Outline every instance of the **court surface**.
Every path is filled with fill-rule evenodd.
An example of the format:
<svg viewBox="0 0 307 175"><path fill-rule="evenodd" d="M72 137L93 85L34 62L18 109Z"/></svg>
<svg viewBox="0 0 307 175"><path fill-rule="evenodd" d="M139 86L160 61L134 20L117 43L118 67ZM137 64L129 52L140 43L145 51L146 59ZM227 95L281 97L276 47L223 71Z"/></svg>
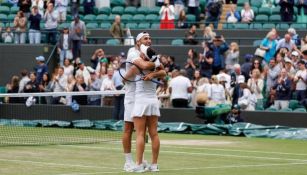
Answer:
<svg viewBox="0 0 307 175"><path fill-rule="evenodd" d="M216 136L173 134L160 134L161 146L159 161L160 172L156 173L151 173L147 172L144 174L175 175L187 174L212 175L278 175L307 175L307 141L295 140L280 140L255 138ZM36 146L0 146L0 175L78 175L121 174L133 174L123 172L124 159L120 141L116 142L109 142L97 144L52 145ZM145 159L150 160L150 142L146 146ZM133 154L135 145L133 142Z"/></svg>

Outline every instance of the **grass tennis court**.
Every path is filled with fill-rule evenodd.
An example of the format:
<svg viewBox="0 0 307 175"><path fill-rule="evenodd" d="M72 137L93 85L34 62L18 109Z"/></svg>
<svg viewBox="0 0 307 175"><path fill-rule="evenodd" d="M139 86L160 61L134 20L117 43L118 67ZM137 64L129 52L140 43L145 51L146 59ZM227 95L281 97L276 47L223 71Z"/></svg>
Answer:
<svg viewBox="0 0 307 175"><path fill-rule="evenodd" d="M237 137L213 136L177 134L164 134L160 134L161 142L161 150L159 160L160 173L157 173L162 175L177 174L201 174L228 175L232 174L239 175L269 175L273 174L286 175L306 175L307 169L307 142L298 140L280 140ZM122 171L124 160L120 142L105 142L107 143L92 144L56 145L34 146L4 146L0 147L0 175L14 175L18 174L29 175L71 175L78 174L82 175L117 174L129 174ZM147 143L145 159L150 160L150 144ZM154 174L148 172L144 174Z"/></svg>

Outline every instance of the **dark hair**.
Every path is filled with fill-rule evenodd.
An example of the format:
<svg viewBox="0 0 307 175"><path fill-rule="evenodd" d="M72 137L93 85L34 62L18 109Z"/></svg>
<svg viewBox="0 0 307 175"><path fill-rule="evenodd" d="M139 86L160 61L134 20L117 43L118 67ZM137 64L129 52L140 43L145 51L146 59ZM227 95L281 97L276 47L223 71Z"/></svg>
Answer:
<svg viewBox="0 0 307 175"><path fill-rule="evenodd" d="M174 62L175 62L175 57L173 56L169 56L170 59Z"/></svg>
<svg viewBox="0 0 307 175"><path fill-rule="evenodd" d="M26 69L22 69L24 70L21 70L20 74L23 76L27 76L28 75L28 71Z"/></svg>
<svg viewBox="0 0 307 175"><path fill-rule="evenodd" d="M251 68L252 71L255 67L254 62L257 61L259 62L259 68L258 68L261 73L263 70L263 68L261 62L262 60L256 57L254 59L253 57Z"/></svg>

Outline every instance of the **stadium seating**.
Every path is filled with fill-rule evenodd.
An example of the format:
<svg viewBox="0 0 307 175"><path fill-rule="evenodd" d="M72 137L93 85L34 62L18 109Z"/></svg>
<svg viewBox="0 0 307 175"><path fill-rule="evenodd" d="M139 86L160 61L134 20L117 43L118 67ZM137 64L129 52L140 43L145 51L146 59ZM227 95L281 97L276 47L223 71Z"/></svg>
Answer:
<svg viewBox="0 0 307 175"><path fill-rule="evenodd" d="M158 18L160 17L155 14L148 14L145 18L146 21L149 22L157 22L161 19Z"/></svg>
<svg viewBox="0 0 307 175"><path fill-rule="evenodd" d="M111 24L107 22L102 22L104 23L101 23L100 27L103 29L109 29L111 26Z"/></svg>
<svg viewBox="0 0 307 175"><path fill-rule="evenodd" d="M263 24L262 28L265 29L270 29L275 28L275 24L270 23L267 23Z"/></svg>
<svg viewBox="0 0 307 175"><path fill-rule="evenodd" d="M272 15L269 17L269 21L272 22L277 23L281 21L281 16L279 15Z"/></svg>
<svg viewBox="0 0 307 175"><path fill-rule="evenodd" d="M86 26L87 29L97 29L98 28L98 24L94 22L90 23L87 23Z"/></svg>
<svg viewBox="0 0 307 175"><path fill-rule="evenodd" d="M132 29L137 29L138 28L138 24L136 23L128 23L124 26L127 28Z"/></svg>
<svg viewBox="0 0 307 175"><path fill-rule="evenodd" d="M234 23L234 28L237 29L249 29L249 24L245 23L236 23L235 25Z"/></svg>
<svg viewBox="0 0 307 175"><path fill-rule="evenodd" d="M255 17L255 21L258 22L268 22L268 16L266 15L258 15Z"/></svg>
<svg viewBox="0 0 307 175"><path fill-rule="evenodd" d="M196 19L195 15L189 14L187 14L186 17L188 22L195 22L196 20Z"/></svg>
<svg viewBox="0 0 307 175"><path fill-rule="evenodd" d="M172 39L171 45L176 46L180 46L184 45L184 43L182 39L174 39L173 41Z"/></svg>
<svg viewBox="0 0 307 175"><path fill-rule="evenodd" d="M10 8L7 6L0 6L0 13L8 15L9 13L10 15Z"/></svg>
<svg viewBox="0 0 307 175"><path fill-rule="evenodd" d="M116 45L120 45L120 41L117 39L109 39L106 41L106 45L111 45L115 46Z"/></svg>
<svg viewBox="0 0 307 175"><path fill-rule="evenodd" d="M139 29L146 29L150 28L150 23L139 23L137 27Z"/></svg>
<svg viewBox="0 0 307 175"><path fill-rule="evenodd" d="M124 14L126 14L135 15L137 11L137 8L133 6L128 6L130 7L126 7L124 10Z"/></svg>
<svg viewBox="0 0 307 175"><path fill-rule="evenodd" d="M114 14L122 15L124 11L124 7L120 6L117 6L113 8L112 9L111 11L113 15Z"/></svg>
<svg viewBox="0 0 307 175"><path fill-rule="evenodd" d="M271 15L271 8L265 7L260 8L258 9L258 13L259 15L263 14L264 15L269 15L267 16Z"/></svg>
<svg viewBox="0 0 307 175"><path fill-rule="evenodd" d="M152 23L151 25L151 29L160 29L160 23Z"/></svg>
<svg viewBox="0 0 307 175"><path fill-rule="evenodd" d="M10 21L14 21L14 19L16 15L17 14L10 14L7 16L7 20Z"/></svg>
<svg viewBox="0 0 307 175"><path fill-rule="evenodd" d="M113 22L115 18L116 15L114 14L112 14L108 16L108 21L112 21Z"/></svg>
<svg viewBox="0 0 307 175"><path fill-rule="evenodd" d="M146 7L139 7L137 10L137 14L140 14L147 15L149 11L150 10Z"/></svg>
<svg viewBox="0 0 307 175"><path fill-rule="evenodd" d="M125 6L126 4L125 5L125 0L111 0L110 3L110 4L112 7L119 6Z"/></svg>
<svg viewBox="0 0 307 175"><path fill-rule="evenodd" d="M14 6L10 8L10 13L13 14L17 14L18 10L19 12L19 7L15 6Z"/></svg>
<svg viewBox="0 0 307 175"><path fill-rule="evenodd" d="M92 22L96 20L96 15L88 14L90 15L85 15L83 19L85 22Z"/></svg>
<svg viewBox="0 0 307 175"><path fill-rule="evenodd" d="M98 14L102 14L109 15L111 12L111 8L107 7L103 7L99 9L98 10Z"/></svg>
<svg viewBox="0 0 307 175"><path fill-rule="evenodd" d="M280 23L276 25L276 27L277 29L286 30L289 28L289 24L284 23Z"/></svg>
<svg viewBox="0 0 307 175"><path fill-rule="evenodd" d="M279 111L283 112L292 112L292 109L290 108L284 108Z"/></svg>
<svg viewBox="0 0 307 175"><path fill-rule="evenodd" d="M138 22L136 23L143 22L145 20L145 16L142 14L138 14L134 16L133 16L132 20L134 21L132 22Z"/></svg>
<svg viewBox="0 0 307 175"><path fill-rule="evenodd" d="M299 23L293 23L295 24L291 24L290 27L294 28L299 30L306 29L306 24L301 23L297 24Z"/></svg>
<svg viewBox="0 0 307 175"><path fill-rule="evenodd" d="M121 21L125 23L131 21L133 17L131 14L125 14L121 16Z"/></svg>
<svg viewBox="0 0 307 175"><path fill-rule="evenodd" d="M280 7L278 6L274 7L276 8L272 8L271 13L272 15L279 14L280 14Z"/></svg>
<svg viewBox="0 0 307 175"><path fill-rule="evenodd" d="M297 108L292 111L296 112L307 112L305 108Z"/></svg>
<svg viewBox="0 0 307 175"><path fill-rule="evenodd" d="M250 4L253 8L254 7L260 8L262 4L262 1L260 0L251 0Z"/></svg>
<svg viewBox="0 0 307 175"><path fill-rule="evenodd" d="M99 22L105 21L108 20L108 15L102 14L96 16L96 21Z"/></svg>
<svg viewBox="0 0 307 175"><path fill-rule="evenodd" d="M148 10L150 14L154 14L159 15L160 9L162 8L155 6L157 7L155 7L148 9Z"/></svg>
<svg viewBox="0 0 307 175"><path fill-rule="evenodd" d="M70 27L70 23L63 23L59 25L59 28L60 30L64 28L64 27L68 27L69 28Z"/></svg>
<svg viewBox="0 0 307 175"><path fill-rule="evenodd" d="M0 21L7 21L7 15L5 14L0 14Z"/></svg>
<svg viewBox="0 0 307 175"><path fill-rule="evenodd" d="M250 25L250 29L254 29L259 30L257 29L262 29L262 24L260 23L253 23L251 24Z"/></svg>

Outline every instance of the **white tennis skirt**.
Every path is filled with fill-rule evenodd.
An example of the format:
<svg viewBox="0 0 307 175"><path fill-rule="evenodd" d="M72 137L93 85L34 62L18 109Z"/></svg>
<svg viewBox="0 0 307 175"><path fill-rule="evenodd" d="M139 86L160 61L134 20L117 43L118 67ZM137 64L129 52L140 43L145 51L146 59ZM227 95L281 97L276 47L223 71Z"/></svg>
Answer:
<svg viewBox="0 0 307 175"><path fill-rule="evenodd" d="M157 98L150 98L140 97L136 97L134 107L132 112L132 116L135 117L152 116L160 116L159 102Z"/></svg>

